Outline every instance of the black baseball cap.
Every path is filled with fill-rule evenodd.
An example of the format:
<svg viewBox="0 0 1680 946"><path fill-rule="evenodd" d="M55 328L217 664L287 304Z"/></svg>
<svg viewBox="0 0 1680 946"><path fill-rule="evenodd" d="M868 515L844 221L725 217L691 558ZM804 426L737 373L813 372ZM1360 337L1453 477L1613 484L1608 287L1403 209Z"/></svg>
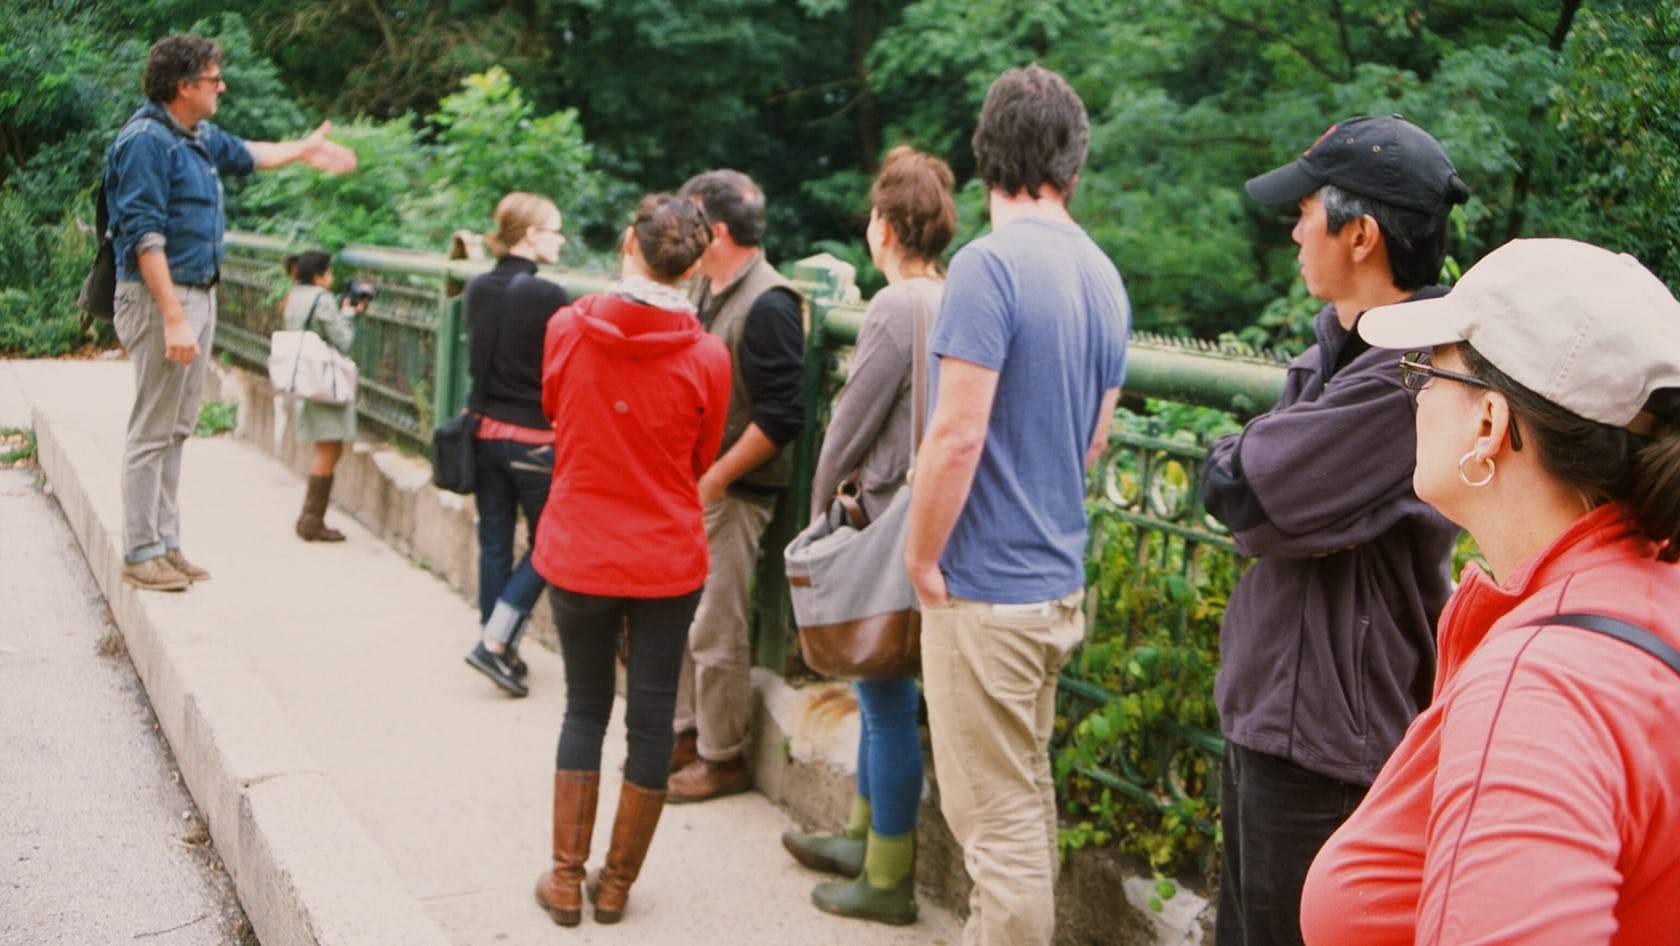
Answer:
<svg viewBox="0 0 1680 946"><path fill-rule="evenodd" d="M1354 117L1333 125L1295 161L1246 181L1245 188L1251 197L1266 204L1290 204L1299 201L1328 183L1353 193L1406 209L1442 215L1468 199L1469 193L1439 142L1433 136L1397 115Z"/></svg>

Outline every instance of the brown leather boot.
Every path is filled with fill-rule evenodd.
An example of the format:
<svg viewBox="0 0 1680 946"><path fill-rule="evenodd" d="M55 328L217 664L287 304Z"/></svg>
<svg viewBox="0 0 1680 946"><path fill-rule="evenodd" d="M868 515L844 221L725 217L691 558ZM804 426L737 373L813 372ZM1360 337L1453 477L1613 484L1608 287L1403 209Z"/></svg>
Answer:
<svg viewBox="0 0 1680 946"><path fill-rule="evenodd" d="M324 520L334 476L330 474L325 476L312 475L308 478L306 496L302 512L296 524L296 534L306 541L340 542L345 540L344 534L326 526Z"/></svg>
<svg viewBox="0 0 1680 946"><path fill-rule="evenodd" d="M646 789L625 781L622 788L606 864L601 870L590 873L587 883L589 897L595 908L594 917L599 924L617 923L624 913L630 888L638 876L665 804L666 792Z"/></svg>
<svg viewBox="0 0 1680 946"><path fill-rule="evenodd" d="M743 755L730 760L718 762L700 758L669 777L667 787L670 804L687 804L748 791L752 784L752 773Z"/></svg>
<svg viewBox="0 0 1680 946"><path fill-rule="evenodd" d="M582 889L598 800L599 772L557 770L554 777L552 867L539 877L535 891L536 900L557 924L570 927L580 924L582 912Z"/></svg>

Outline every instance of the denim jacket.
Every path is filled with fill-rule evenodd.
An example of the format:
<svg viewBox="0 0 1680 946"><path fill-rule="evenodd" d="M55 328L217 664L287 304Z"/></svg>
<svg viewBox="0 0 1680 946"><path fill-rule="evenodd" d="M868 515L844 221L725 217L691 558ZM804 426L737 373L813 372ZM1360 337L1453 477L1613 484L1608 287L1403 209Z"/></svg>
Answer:
<svg viewBox="0 0 1680 946"><path fill-rule="evenodd" d="M108 152L105 184L119 279L140 279L135 246L146 233L162 234L171 277L176 283L206 285L216 280L223 254L224 208L221 174L245 175L255 170L255 160L242 139L202 120L191 134L180 129L162 105L149 100L125 124Z"/></svg>

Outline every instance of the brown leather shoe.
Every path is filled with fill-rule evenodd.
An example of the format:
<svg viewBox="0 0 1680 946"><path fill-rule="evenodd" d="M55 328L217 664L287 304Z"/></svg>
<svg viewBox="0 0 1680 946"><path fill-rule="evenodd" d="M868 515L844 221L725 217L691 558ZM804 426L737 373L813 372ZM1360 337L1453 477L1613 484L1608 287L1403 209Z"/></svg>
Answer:
<svg viewBox="0 0 1680 946"><path fill-rule="evenodd" d="M607 859L604 868L590 873L587 882L588 897L595 907L594 918L597 923L606 924L616 923L622 918L627 902L629 889L639 874L666 801L667 792L646 789L625 781L622 786Z"/></svg>
<svg viewBox="0 0 1680 946"><path fill-rule="evenodd" d="M674 740L671 764L669 771L673 774L688 766L699 758L697 747L697 730L690 729L677 733Z"/></svg>
<svg viewBox="0 0 1680 946"><path fill-rule="evenodd" d="M671 776L668 782L668 801L672 804L692 803L747 791L751 788L752 774L743 756L722 762L698 759Z"/></svg>
<svg viewBox="0 0 1680 946"><path fill-rule="evenodd" d="M557 924L570 927L580 924L582 912L582 889L598 799L599 773L570 770L556 770L554 778L552 868L540 875L535 890L536 901Z"/></svg>

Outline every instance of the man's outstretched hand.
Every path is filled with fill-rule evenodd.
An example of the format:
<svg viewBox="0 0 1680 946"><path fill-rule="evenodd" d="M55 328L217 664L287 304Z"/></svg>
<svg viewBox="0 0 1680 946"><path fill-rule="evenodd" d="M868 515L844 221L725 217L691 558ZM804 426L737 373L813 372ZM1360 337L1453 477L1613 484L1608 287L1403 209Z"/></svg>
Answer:
<svg viewBox="0 0 1680 946"><path fill-rule="evenodd" d="M328 173L341 174L354 170L357 165L357 155L349 147L327 139L333 124L329 121L323 121L314 131L303 140L303 150L299 159L311 167Z"/></svg>

